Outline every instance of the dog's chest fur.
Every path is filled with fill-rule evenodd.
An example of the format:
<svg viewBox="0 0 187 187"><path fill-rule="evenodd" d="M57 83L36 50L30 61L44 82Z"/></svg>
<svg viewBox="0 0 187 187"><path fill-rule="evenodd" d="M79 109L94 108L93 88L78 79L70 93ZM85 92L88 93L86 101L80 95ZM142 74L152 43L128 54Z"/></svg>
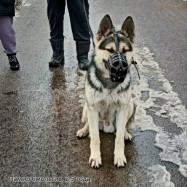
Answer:
<svg viewBox="0 0 187 187"><path fill-rule="evenodd" d="M114 116L115 112L119 110L122 106L123 107L127 106L130 98L131 98L130 79L130 73L128 73L126 78L123 83L120 84L111 82L111 80L104 78L100 72L98 74L98 69L97 69L93 66L92 66L89 71L86 80L86 88L85 86L87 104L95 107L100 114L100 117L104 119L109 117L106 116Z"/></svg>

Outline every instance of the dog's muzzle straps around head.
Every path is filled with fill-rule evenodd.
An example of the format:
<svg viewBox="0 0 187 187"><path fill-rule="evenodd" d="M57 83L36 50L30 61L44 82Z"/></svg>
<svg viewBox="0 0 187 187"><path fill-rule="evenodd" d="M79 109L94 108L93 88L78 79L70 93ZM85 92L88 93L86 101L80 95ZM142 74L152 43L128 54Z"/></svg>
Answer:
<svg viewBox="0 0 187 187"><path fill-rule="evenodd" d="M108 60L103 59L103 63L104 62L106 67L109 71L112 82L123 82L126 76L128 71L128 67L129 67L125 56L119 51L118 33L114 30L113 32L115 45L116 47L116 52L109 57Z"/></svg>
<svg viewBox="0 0 187 187"><path fill-rule="evenodd" d="M110 75L112 82L123 82L127 74L128 69L128 65L126 59L126 58L123 54L118 51L118 52L115 53L109 57L108 61L103 60L105 63L106 68L109 70L110 74Z"/></svg>

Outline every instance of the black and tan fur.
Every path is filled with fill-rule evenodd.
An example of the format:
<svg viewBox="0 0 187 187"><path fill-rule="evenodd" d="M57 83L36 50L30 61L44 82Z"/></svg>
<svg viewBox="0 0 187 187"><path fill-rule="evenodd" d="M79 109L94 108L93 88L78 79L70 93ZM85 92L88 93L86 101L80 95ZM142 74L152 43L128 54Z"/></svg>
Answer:
<svg viewBox="0 0 187 187"><path fill-rule="evenodd" d="M85 88L86 102L83 109L83 113L82 120L85 124L83 128L77 132L77 137L82 137L90 133L91 140L90 145L91 153L89 161L92 167L98 168L101 164L100 142L99 133L99 129L103 129L104 132L111 133L116 130L116 134L114 156L114 164L119 167L123 167L126 162L126 158L124 152L125 145L124 143L124 139L131 139L131 135L126 131L126 125L130 122L133 117L135 113L135 106L133 100L131 96L131 81L130 68L128 71L127 75L125 79L122 83L112 82L110 78L110 75L108 70L105 66L103 59L107 60L110 55L116 51L112 30L113 29L113 25L109 15L106 15L102 20L100 24L98 32L96 36L96 46L94 54L92 58L90 67L88 71L86 79ZM129 67L132 61L133 55L133 46L135 34L134 32L135 30L133 19L131 17L127 17L122 26L120 31L118 31L119 49L126 57Z"/></svg>

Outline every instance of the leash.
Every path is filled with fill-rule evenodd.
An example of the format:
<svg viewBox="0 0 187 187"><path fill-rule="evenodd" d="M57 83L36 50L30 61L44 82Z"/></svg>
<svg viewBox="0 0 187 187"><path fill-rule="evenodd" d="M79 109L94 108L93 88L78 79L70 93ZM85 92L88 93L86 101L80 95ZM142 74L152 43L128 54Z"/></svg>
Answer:
<svg viewBox="0 0 187 187"><path fill-rule="evenodd" d="M137 66L137 62L135 60L134 62L134 58L132 62L131 62L134 66L137 72L139 79L140 81L140 76L139 71Z"/></svg>
<svg viewBox="0 0 187 187"><path fill-rule="evenodd" d="M91 37L92 41L93 47L95 50L95 45L93 33L89 22L88 15L86 12L85 3L85 1L83 0L83 5L86 19L88 27L90 33L89 33Z"/></svg>

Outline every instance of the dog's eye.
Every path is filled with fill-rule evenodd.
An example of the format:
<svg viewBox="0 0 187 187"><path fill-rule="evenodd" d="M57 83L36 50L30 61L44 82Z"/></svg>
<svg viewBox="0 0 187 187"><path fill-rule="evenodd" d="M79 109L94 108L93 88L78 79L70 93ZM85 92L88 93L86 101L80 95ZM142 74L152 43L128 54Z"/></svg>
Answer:
<svg viewBox="0 0 187 187"><path fill-rule="evenodd" d="M115 52L113 48L109 49L106 49L107 51L111 53L115 53Z"/></svg>
<svg viewBox="0 0 187 187"><path fill-rule="evenodd" d="M122 53L126 53L127 51L124 47L122 50Z"/></svg>

